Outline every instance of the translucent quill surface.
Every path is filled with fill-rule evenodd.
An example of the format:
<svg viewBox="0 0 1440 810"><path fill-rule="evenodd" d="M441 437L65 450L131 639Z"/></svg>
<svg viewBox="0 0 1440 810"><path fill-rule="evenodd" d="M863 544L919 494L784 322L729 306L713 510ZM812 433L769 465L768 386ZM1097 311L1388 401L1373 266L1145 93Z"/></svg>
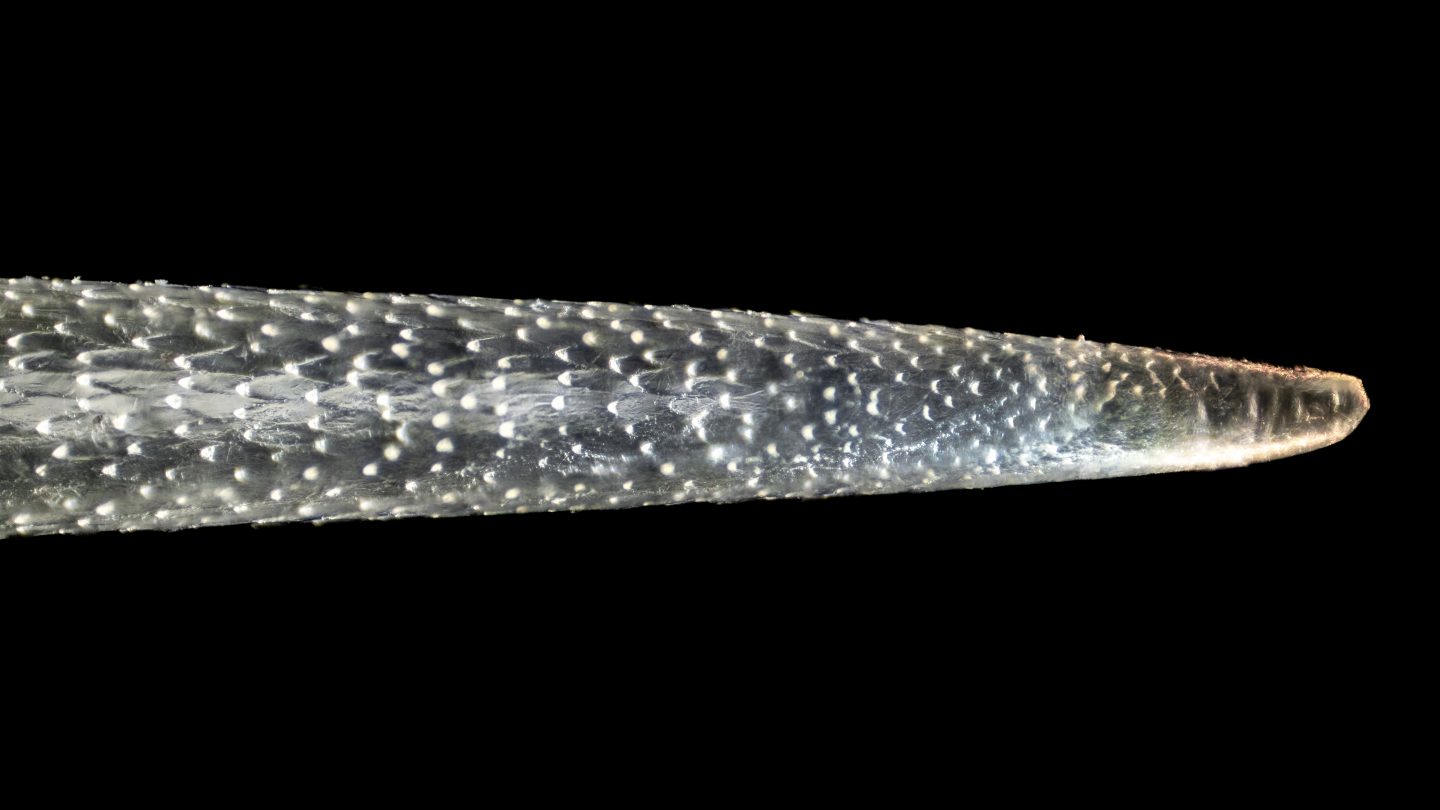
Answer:
<svg viewBox="0 0 1440 810"><path fill-rule="evenodd" d="M1242 465L1322 447L1348 435L1369 408L1361 382L1353 377L1116 345L955 329L667 307L99 283L25 278L0 283L0 534L172 528L209 524L624 507L665 503L818 496L991 486Z"/></svg>

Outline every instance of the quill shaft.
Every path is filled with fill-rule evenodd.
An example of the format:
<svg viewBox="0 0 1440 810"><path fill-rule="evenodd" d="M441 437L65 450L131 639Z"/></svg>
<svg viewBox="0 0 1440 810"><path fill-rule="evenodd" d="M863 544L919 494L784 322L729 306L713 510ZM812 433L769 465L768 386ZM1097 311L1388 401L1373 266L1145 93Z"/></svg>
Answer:
<svg viewBox="0 0 1440 810"><path fill-rule="evenodd" d="M937 327L669 307L69 281L23 278L0 283L0 533L188 527L213 524L625 507L680 502L824 496L990 486L1233 466L1299 453L1337 441L1355 428L1370 404L1355 377L1117 345Z"/></svg>

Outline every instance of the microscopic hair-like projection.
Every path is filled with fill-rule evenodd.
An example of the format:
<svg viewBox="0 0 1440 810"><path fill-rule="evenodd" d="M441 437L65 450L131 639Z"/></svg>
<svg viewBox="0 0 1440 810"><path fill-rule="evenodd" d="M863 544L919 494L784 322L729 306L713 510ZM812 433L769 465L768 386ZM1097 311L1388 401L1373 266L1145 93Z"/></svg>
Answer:
<svg viewBox="0 0 1440 810"><path fill-rule="evenodd" d="M675 503L970 488L1237 466L1303 452L1336 442L1355 428L1370 406L1360 381L1350 376L1118 345L927 326L653 306L22 279L0 282L0 534L189 528L212 524L615 508Z"/></svg>

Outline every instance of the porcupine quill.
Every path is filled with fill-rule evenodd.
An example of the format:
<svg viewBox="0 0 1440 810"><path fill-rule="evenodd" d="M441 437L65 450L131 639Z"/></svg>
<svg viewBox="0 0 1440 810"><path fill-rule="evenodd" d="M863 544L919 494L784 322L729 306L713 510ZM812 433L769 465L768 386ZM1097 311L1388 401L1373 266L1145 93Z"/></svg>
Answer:
<svg viewBox="0 0 1440 810"><path fill-rule="evenodd" d="M22 278L0 284L0 534L191 528L205 525L612 508L675 503L970 488L1237 466L1297 454L1336 442L1353 430L1370 405L1356 377L1126 346L938 327L670 307L70 281Z"/></svg>

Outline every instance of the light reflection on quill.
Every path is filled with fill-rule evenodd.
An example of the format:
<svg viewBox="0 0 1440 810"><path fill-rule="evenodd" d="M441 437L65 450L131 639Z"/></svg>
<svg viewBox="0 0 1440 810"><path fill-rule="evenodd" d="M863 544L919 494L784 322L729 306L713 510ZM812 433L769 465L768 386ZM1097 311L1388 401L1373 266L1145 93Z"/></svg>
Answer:
<svg viewBox="0 0 1440 810"><path fill-rule="evenodd" d="M0 282L0 534L178 528L215 524L610 508L685 502L826 496L993 486L1236 466L1308 451L1342 439L1370 407L1360 380L1347 376L1118 345L947 328L675 307L70 281L24 278Z"/></svg>

